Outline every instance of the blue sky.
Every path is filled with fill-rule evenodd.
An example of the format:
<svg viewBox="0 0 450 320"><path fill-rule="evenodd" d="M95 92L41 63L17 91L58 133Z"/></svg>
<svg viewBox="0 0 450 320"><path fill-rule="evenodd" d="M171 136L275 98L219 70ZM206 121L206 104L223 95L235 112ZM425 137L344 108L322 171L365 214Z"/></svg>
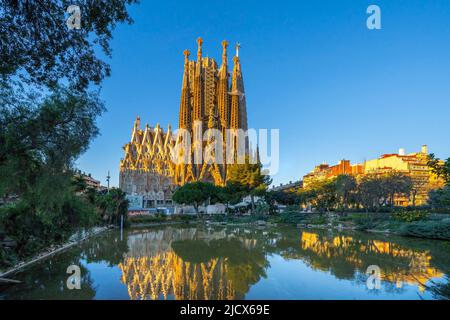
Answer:
<svg viewBox="0 0 450 320"><path fill-rule="evenodd" d="M359 162L404 148L408 152L419 151L422 144L428 144L430 151L442 158L450 157L450 2L446 0L415 0L365 1L361 0L255 1L144 1L129 9L135 23L131 25L119 25L113 33L111 66L113 74L103 83L102 97L109 111L98 120L101 135L92 143L90 149L77 162L78 167L104 182L107 171L111 171L111 185L118 185L119 161L123 154L122 146L129 141L133 122L138 114L143 124L177 127L183 64L183 49L196 53L196 39L200 36L204 39L203 54L221 60L221 40L242 44L240 55L244 76L249 128L280 128L280 170L273 178L275 184L299 179L317 164L325 161L332 164L344 158ZM371 3L380 6L382 15L382 30L368 30L366 26L366 9Z"/></svg>

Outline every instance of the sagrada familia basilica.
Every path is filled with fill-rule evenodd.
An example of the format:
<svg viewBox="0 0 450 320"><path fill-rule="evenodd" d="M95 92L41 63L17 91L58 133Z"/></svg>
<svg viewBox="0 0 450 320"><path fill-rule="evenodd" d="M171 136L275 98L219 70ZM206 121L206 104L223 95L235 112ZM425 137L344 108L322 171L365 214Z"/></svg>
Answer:
<svg viewBox="0 0 450 320"><path fill-rule="evenodd" d="M171 195L176 186L195 181L209 181L222 186L227 182L227 169L231 163L229 159L236 160L240 136L227 134L230 132L247 132L247 114L243 78L239 55L239 44L236 45L236 52L233 58L233 67L231 75L228 68L227 49L228 45L227 41L222 41L222 62L220 68L214 59L202 56L202 39L198 38L197 60L189 60L190 51L184 50L184 68L179 115L178 131L184 131L185 135L174 135L170 126L165 131L157 124L154 128L147 125L142 129L139 116L135 121L131 136L131 141L124 146L125 155L120 164L120 188L129 194L144 196L144 207L171 204ZM223 147L223 155L215 151L209 153L209 157L196 162L196 153L203 154L205 150L218 143L224 146L232 145L231 159ZM244 153L249 154L248 139L244 138ZM211 132L219 132L222 141L217 141L217 135L209 134ZM183 158L189 161L174 161L174 153L177 160ZM187 142L191 148L182 148ZM199 134L201 139L195 139Z"/></svg>

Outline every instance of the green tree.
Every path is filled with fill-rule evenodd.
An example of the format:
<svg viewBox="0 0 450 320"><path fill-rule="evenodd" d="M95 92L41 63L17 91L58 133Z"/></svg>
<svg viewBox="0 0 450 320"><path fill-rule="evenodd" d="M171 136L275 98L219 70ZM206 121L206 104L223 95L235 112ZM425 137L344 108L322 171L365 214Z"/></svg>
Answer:
<svg viewBox="0 0 450 320"><path fill-rule="evenodd" d="M317 180L310 183L305 189L301 190L298 194L300 203L307 205L311 205L322 213L329 211L334 208L337 202L336 191L336 186L335 179L328 179L324 180Z"/></svg>
<svg viewBox="0 0 450 320"><path fill-rule="evenodd" d="M105 109L95 94L75 93L65 89L58 89L41 103L19 105L15 108L0 108L0 196L6 201L12 194L16 200L4 206L0 215L0 229L4 229L7 236L14 239L17 243L12 254L24 257L51 243L62 241L77 228L91 225L98 222L98 216L92 203L83 196L78 196L84 187L73 180L74 173L73 164L76 158L87 149L90 141L99 133L94 119Z"/></svg>
<svg viewBox="0 0 450 320"><path fill-rule="evenodd" d="M137 2L133 0L103 1L77 1L82 13L80 30L68 30L65 25L67 19L66 8L73 3L66 1L30 1L0 0L0 199L16 199L0 208L0 229L17 242L15 253L20 258L53 242L63 240L77 228L98 222L98 213L94 206L95 192L86 190L82 185L73 180L75 160L88 148L89 144L98 134L96 119L105 109L96 92L89 92L88 88L99 84L110 71L108 65L95 55L98 45L108 57L111 53L109 45L113 28L119 22L131 22L125 6ZM123 211L126 206L122 203L117 210Z"/></svg>
<svg viewBox="0 0 450 320"><path fill-rule="evenodd" d="M393 207L395 198L399 196L408 197L411 193L413 185L412 179L410 177L398 172L394 171L384 175L370 174L365 175L358 181L357 192L357 199L360 205L368 211L380 211L381 208L387 206Z"/></svg>
<svg viewBox="0 0 450 320"><path fill-rule="evenodd" d="M347 210L349 206L355 199L355 194L357 187L357 183L355 177L350 175L340 175L336 178L335 183L337 201L339 205L343 211Z"/></svg>
<svg viewBox="0 0 450 320"><path fill-rule="evenodd" d="M66 81L69 85L75 89L84 91L91 83L98 85L110 72L109 65L96 56L96 50L100 48L107 57L111 57L111 49L109 43L112 38L112 31L117 23L131 23L132 21L127 11L127 5L134 4L138 0L117 0L113 1L101 0L94 1L88 0L79 0L75 2L52 0L21 1L13 0L0 0L0 81L5 85L11 83L12 79L18 78L29 85L45 86L52 89L62 80ZM69 30L65 23L70 16L66 11L68 6L74 4L79 5L81 13L81 28Z"/></svg>
<svg viewBox="0 0 450 320"><path fill-rule="evenodd" d="M300 200L298 195L296 192L288 191L279 191L271 190L266 192L264 196L265 202L269 205L269 209L270 213L274 213L277 211L276 208L276 204L286 205L289 206L296 205L300 204Z"/></svg>
<svg viewBox="0 0 450 320"><path fill-rule="evenodd" d="M367 212L370 210L374 210L378 211L380 207L382 202L387 198L387 193L384 189L383 180L379 177L375 175L369 174L363 176L358 182L357 193L357 197L358 201L361 205Z"/></svg>
<svg viewBox="0 0 450 320"><path fill-rule="evenodd" d="M188 183L178 188L174 193L172 197L172 200L179 204L192 205L196 212L199 216L199 206L210 200L211 198L216 197L217 200L217 190L215 186L211 183L199 182L195 182L191 183Z"/></svg>
<svg viewBox="0 0 450 320"><path fill-rule="evenodd" d="M434 154L430 154L428 157L428 165L432 170L432 172L445 181L446 185L450 185L450 158L446 159L448 160L443 161L438 158L436 158Z"/></svg>
<svg viewBox="0 0 450 320"><path fill-rule="evenodd" d="M268 186L272 182L269 176L262 173L262 163L250 163L249 158L247 157L244 164L234 164L229 167L227 173L227 178L231 183L240 184L243 188L245 195L250 195L251 201L252 213L255 209L255 205L254 198L256 196L264 196Z"/></svg>
<svg viewBox="0 0 450 320"><path fill-rule="evenodd" d="M408 197L411 193L413 186L412 179L408 176L400 172L392 171L382 178L383 184L383 188L387 193L387 198L390 205L392 208L394 205L394 200L396 196Z"/></svg>
<svg viewBox="0 0 450 320"><path fill-rule="evenodd" d="M450 186L446 186L446 187L440 189L432 190L429 193L429 197L428 201L430 205L434 208L439 209L445 209L450 210Z"/></svg>
<svg viewBox="0 0 450 320"><path fill-rule="evenodd" d="M106 194L102 194L98 195L96 202L101 211L104 220L111 224L119 225L122 216L124 219L124 223L126 223L129 204L129 202L126 198L126 193L118 188L111 188Z"/></svg>
<svg viewBox="0 0 450 320"><path fill-rule="evenodd" d="M47 172L62 173L72 169L74 160L87 149L90 141L99 134L95 119L105 110L103 104L95 94L75 93L64 88L60 88L34 109L27 105L20 105L13 109L0 109L0 170L2 177L0 184L0 195L13 193L18 195L31 190L43 171Z"/></svg>
<svg viewBox="0 0 450 320"><path fill-rule="evenodd" d="M236 183L230 182L226 182L228 183L224 186L217 186L216 188L216 192L214 196L217 200L214 202L219 202L225 204L226 208L227 213L229 208L230 203L231 205L239 203L242 199L244 192L243 194L243 189L241 185Z"/></svg>

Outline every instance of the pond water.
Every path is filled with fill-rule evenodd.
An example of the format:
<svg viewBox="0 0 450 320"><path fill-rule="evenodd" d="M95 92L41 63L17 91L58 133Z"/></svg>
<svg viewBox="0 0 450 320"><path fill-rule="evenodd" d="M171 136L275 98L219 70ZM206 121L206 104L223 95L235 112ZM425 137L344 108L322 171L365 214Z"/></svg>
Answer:
<svg viewBox="0 0 450 320"><path fill-rule="evenodd" d="M187 226L181 227L167 226L147 229L129 229L121 236L119 231L109 231L65 252L34 265L15 275L23 284L0 288L0 299L450 299L450 242L425 240L352 232L305 230L292 227L201 227ZM66 283L69 276L66 269L72 265L79 265L81 273L81 289L69 290ZM366 273L368 266L379 266L379 282L376 275L367 281L370 276Z"/></svg>

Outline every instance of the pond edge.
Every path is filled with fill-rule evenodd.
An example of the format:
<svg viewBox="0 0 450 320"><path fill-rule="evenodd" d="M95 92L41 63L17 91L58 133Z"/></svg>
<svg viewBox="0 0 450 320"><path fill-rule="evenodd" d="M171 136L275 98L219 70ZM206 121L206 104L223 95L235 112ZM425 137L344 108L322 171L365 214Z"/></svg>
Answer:
<svg viewBox="0 0 450 320"><path fill-rule="evenodd" d="M27 267L28 267L40 261L62 252L70 248L83 242L84 241L102 233L115 227L111 226L106 226L104 227L97 227L92 229L87 232L87 234L80 238L76 239L64 244L49 252L41 252L36 255L28 261L24 261L20 262L13 267L3 272L0 269L0 280L3 278L16 273ZM9 280L8 278L4 280Z"/></svg>

